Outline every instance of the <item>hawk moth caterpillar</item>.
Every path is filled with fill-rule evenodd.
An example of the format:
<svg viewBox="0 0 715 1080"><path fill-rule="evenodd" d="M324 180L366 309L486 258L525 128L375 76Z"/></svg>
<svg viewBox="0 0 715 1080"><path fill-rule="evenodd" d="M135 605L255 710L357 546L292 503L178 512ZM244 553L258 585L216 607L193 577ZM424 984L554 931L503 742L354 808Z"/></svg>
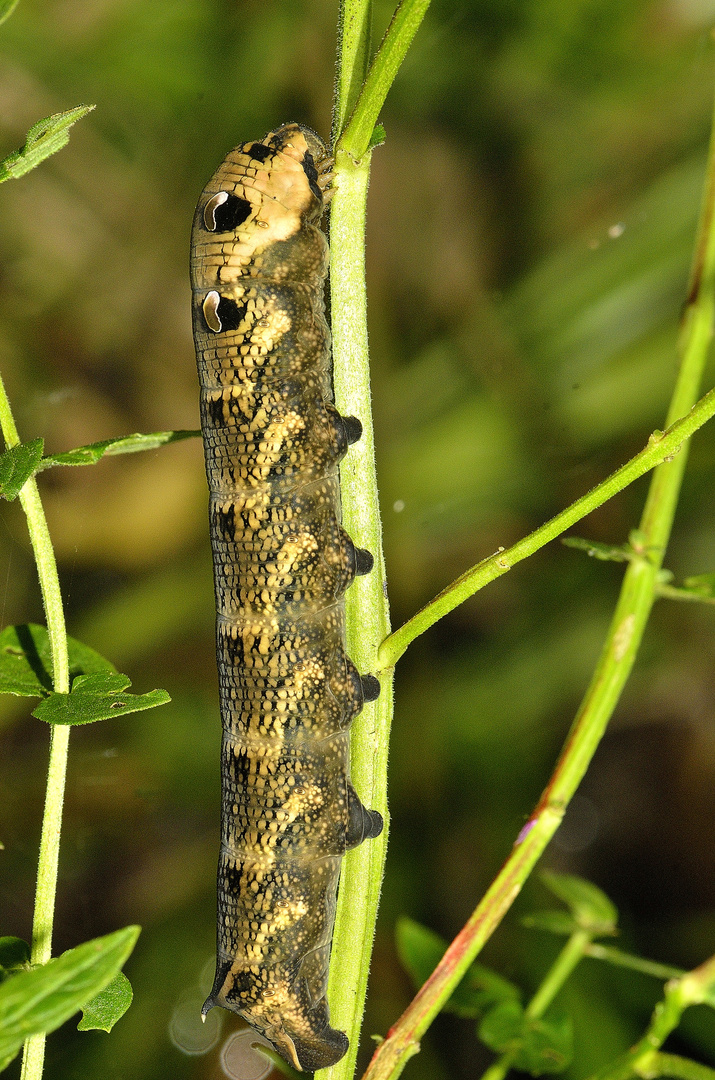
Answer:
<svg viewBox="0 0 715 1080"><path fill-rule="evenodd" d="M217 656L222 723L222 822L218 877L217 964L215 980L202 1014L217 1004L241 1015L297 1069L311 1071L333 1065L348 1051L347 1035L330 1027L326 990L340 864L345 851L382 832L381 814L364 808L349 781L349 723L380 692L377 678L359 675L344 649L344 593L356 575L372 570L372 554L355 546L341 526L338 463L363 431L357 418L342 418L332 403L330 334L323 310L329 250L318 223L329 197L332 161L319 137L301 125L287 124L259 140L232 149L203 191L193 219L191 255L193 327L201 389L201 420L210 497L210 523L217 611Z"/></svg>

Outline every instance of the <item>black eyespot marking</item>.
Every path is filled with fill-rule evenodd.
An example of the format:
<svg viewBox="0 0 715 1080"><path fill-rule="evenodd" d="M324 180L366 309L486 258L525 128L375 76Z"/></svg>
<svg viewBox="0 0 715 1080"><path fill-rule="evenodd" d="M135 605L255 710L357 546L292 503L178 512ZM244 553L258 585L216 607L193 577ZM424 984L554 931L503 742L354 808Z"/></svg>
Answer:
<svg viewBox="0 0 715 1080"><path fill-rule="evenodd" d="M344 652L344 594L356 576L372 571L372 553L357 547L341 525L338 462L363 432L359 419L338 414L326 376L323 288L327 256L325 239L316 222L332 160L315 133L292 123L231 153L203 193L192 239L192 270L197 356L202 389L201 415L211 503L210 522L217 607L217 658L224 739L221 758L222 844L218 875L217 970L203 1013L215 1005L240 1013L295 1068L312 1071L334 1065L349 1048L345 1034L330 1027L326 990L340 860L346 849L379 835L382 816L364 807L350 785L347 731L365 703L376 699L380 684L373 674L361 676ZM298 242L272 239L284 233Z"/></svg>
<svg viewBox="0 0 715 1080"><path fill-rule="evenodd" d="M232 298L221 296L217 291L213 290L207 294L203 304L204 317L209 328L215 333L237 330L245 317L247 310L247 305L238 305Z"/></svg>
<svg viewBox="0 0 715 1080"><path fill-rule="evenodd" d="M253 207L246 199L224 192L219 192L207 203L204 209L204 223L209 231L227 232L236 230L247 220L251 213Z"/></svg>
<svg viewBox="0 0 715 1080"><path fill-rule="evenodd" d="M250 146L247 146L246 151L251 158L260 162L264 162L268 159L273 156L274 151L269 147L257 142Z"/></svg>

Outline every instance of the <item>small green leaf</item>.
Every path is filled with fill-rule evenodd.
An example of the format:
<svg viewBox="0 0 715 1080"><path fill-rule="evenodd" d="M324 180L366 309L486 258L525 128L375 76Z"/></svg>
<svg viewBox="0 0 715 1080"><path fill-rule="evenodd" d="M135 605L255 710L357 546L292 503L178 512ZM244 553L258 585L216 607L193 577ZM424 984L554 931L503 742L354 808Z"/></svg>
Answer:
<svg viewBox="0 0 715 1080"><path fill-rule="evenodd" d="M48 157L63 148L69 140L69 128L77 121L94 109L95 105L87 106L82 105L67 111L54 114L35 123L28 133L24 146L0 161L0 182L19 177L37 166Z"/></svg>
<svg viewBox="0 0 715 1080"><path fill-rule="evenodd" d="M133 993L131 985L127 977L120 971L108 985L97 995L82 1006L83 1015L77 1026L79 1031L98 1030L110 1032L115 1024L127 1011L133 1001Z"/></svg>
<svg viewBox="0 0 715 1080"><path fill-rule="evenodd" d="M523 917L521 921L524 926L533 929L540 929L555 934L568 936L580 928L573 916L567 912L552 910L546 910L533 913Z"/></svg>
<svg viewBox="0 0 715 1080"><path fill-rule="evenodd" d="M116 716L141 711L167 703L171 700L168 692L159 689L140 695L125 693L132 682L126 675L106 671L97 673L77 676L74 680L69 694L51 693L33 710L32 715L46 722L56 724L82 725Z"/></svg>
<svg viewBox="0 0 715 1080"><path fill-rule="evenodd" d="M469 1018L480 1016L488 1008L496 1002L519 997L520 992L517 987L486 967L473 962L442 1010ZM441 936L413 920L406 917L399 917L396 929L396 943L399 959L417 987L421 986L432 973L446 951L447 943Z"/></svg>
<svg viewBox="0 0 715 1080"><path fill-rule="evenodd" d="M715 597L715 574L710 573L702 575L690 576L684 580L683 585L687 590L698 593L704 597L710 598Z"/></svg>
<svg viewBox="0 0 715 1080"><path fill-rule="evenodd" d="M0 456L0 495L9 501L14 500L21 490L26 482L37 470L43 451L43 438L38 438L27 443L21 443L3 452Z"/></svg>
<svg viewBox="0 0 715 1080"><path fill-rule="evenodd" d="M572 536L561 538L561 543L568 547L584 551L590 556L603 561L613 561L620 562L629 561L634 558L634 552L630 546L615 546Z"/></svg>
<svg viewBox="0 0 715 1080"><path fill-rule="evenodd" d="M543 1018L529 1019L520 1004L514 1000L502 1002L494 1007L483 1019L478 1030L479 1038L496 1053L513 1055L513 1064L516 1069L528 1072L534 1076L562 1072L571 1061L573 1049L573 1033L571 1018L561 1010L550 1009Z"/></svg>
<svg viewBox="0 0 715 1080"><path fill-rule="evenodd" d="M0 635L0 693L10 693L18 696L43 697L52 691L52 663L50 642L46 627L36 624L22 624L5 628ZM68 646L71 676L104 671L114 672L116 668L111 663L94 650L73 638L68 637Z"/></svg>
<svg viewBox="0 0 715 1080"><path fill-rule="evenodd" d="M559 874L544 872L540 876L547 888L568 906L579 928L586 930L594 936L615 935L617 931L618 912L615 906L605 894L593 884L575 875Z"/></svg>
<svg viewBox="0 0 715 1080"><path fill-rule="evenodd" d="M30 960L30 947L24 940L13 936L0 937L0 982L16 969L26 967Z"/></svg>
<svg viewBox="0 0 715 1080"><path fill-rule="evenodd" d="M0 25L11 15L19 0L0 0Z"/></svg>
<svg viewBox="0 0 715 1080"><path fill-rule="evenodd" d="M108 985L126 961L136 943L140 930L138 926L129 926L111 934L85 943L38 967L12 975L0 985L0 1072L13 1060L26 1038L34 1034L52 1032Z"/></svg>
<svg viewBox="0 0 715 1080"><path fill-rule="evenodd" d="M132 453L158 448L169 443L202 436L200 430L177 430L145 434L139 433L101 441L43 458L37 472L55 466L80 466L94 464L104 456Z"/></svg>
<svg viewBox="0 0 715 1080"><path fill-rule="evenodd" d="M368 146L368 152L377 147L384 144L386 140L386 133L385 129L382 125L378 124L374 128Z"/></svg>

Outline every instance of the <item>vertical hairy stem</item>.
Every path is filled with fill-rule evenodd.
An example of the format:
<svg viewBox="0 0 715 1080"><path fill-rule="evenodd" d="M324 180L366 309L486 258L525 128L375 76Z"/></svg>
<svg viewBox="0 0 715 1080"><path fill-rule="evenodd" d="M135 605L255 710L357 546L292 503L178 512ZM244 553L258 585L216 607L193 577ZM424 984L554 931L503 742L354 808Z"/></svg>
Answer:
<svg viewBox="0 0 715 1080"><path fill-rule="evenodd" d="M362 673L376 672L378 647L390 631L374 453L366 315L364 236L370 156L357 163L343 151L336 153L334 195L331 211L331 311L334 357L334 382L337 407L343 415L358 416L363 426L362 438L351 447L341 467L341 494L344 525L354 541L374 555L374 571L356 581L346 595L347 652ZM382 835L349 852L343 861L330 974L329 995L332 1025L347 1032L351 1044L347 1056L320 1076L334 1080L346 1080L354 1073L388 833L386 790L387 752L392 711L392 676L382 678L380 699L364 708L354 724L351 749L351 775L358 794L368 807L379 810L385 823ZM337 138L358 94L369 56L370 0L344 0L341 9L337 92L333 135Z"/></svg>
<svg viewBox="0 0 715 1080"><path fill-rule="evenodd" d="M38 868L32 936L31 960L33 964L47 963L51 956L55 900L57 884L60 838L70 726L52 725L50 733L50 749L46 793L38 862ZM38 572L52 654L54 691L62 693L69 692L69 664L64 614L55 557L36 481L32 476L18 495L25 514ZM43 1034L30 1037L25 1044L21 1080L39 1080L43 1070L45 1038ZM16 446L20 441L5 388L0 377L0 425L7 449Z"/></svg>

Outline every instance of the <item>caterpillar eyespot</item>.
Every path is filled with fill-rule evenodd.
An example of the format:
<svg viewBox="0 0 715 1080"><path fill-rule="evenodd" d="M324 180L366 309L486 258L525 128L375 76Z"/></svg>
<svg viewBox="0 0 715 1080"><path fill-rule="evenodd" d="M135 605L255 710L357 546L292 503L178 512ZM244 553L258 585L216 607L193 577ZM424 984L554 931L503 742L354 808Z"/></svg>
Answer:
<svg viewBox="0 0 715 1080"><path fill-rule="evenodd" d="M203 1014L216 1004L240 1014L297 1069L311 1071L337 1063L349 1047L345 1034L330 1027L326 990L340 863L346 851L382 832L382 817L363 806L348 779L349 723L380 691L376 677L359 674L344 649L344 593L356 576L372 571L373 555L353 543L340 524L338 463L363 431L357 417L341 417L332 403L330 339L322 302L329 246L318 224L328 198L333 163L320 139L307 128L289 123L262 139L232 149L201 195L194 218L191 259L194 333L201 390L201 415L210 498L210 522L217 606L217 655L223 728L221 848L218 871L217 971Z"/></svg>

